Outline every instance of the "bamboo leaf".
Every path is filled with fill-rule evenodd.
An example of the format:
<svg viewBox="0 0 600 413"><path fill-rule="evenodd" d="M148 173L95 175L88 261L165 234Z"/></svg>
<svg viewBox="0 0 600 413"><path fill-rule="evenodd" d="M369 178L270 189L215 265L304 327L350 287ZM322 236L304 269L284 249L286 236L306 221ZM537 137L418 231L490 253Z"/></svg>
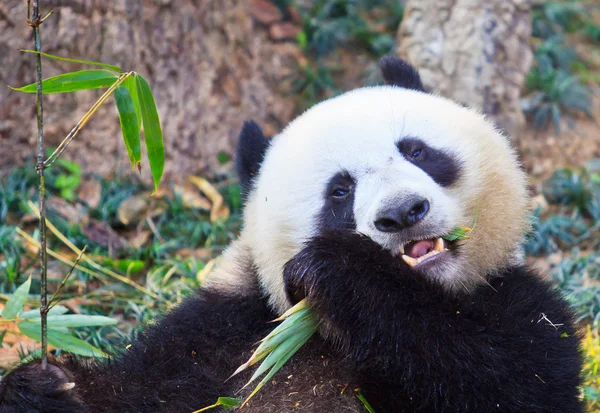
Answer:
<svg viewBox="0 0 600 413"><path fill-rule="evenodd" d="M43 94L48 94L65 93L77 91L109 87L118 80L118 76L114 73L107 70L93 69L67 73L59 75L42 80L42 84ZM36 93L36 83L34 83L18 88L10 88L14 90L26 93Z"/></svg>
<svg viewBox="0 0 600 413"><path fill-rule="evenodd" d="M297 342L282 356L265 376L261 381L244 401L241 406L242 407L273 377L283 366L306 342L312 336L314 332L311 332L306 334L299 338Z"/></svg>
<svg viewBox="0 0 600 413"><path fill-rule="evenodd" d="M242 401L242 399L227 397L218 397L217 402L213 404L200 409L191 413L199 413L204 412L217 407L223 407L227 409L237 407Z"/></svg>
<svg viewBox="0 0 600 413"><path fill-rule="evenodd" d="M40 316L40 312L39 307L38 309L28 310L30 311L25 311L20 314L20 318L27 318L25 319L34 318L39 318ZM68 308L64 306L60 305L55 306L49 310L48 315L60 315L64 314L68 312Z"/></svg>
<svg viewBox="0 0 600 413"><path fill-rule="evenodd" d="M238 367L234 373L229 377L233 377L266 357L282 343L288 340L294 340L294 336L302 333L311 329L315 332L317 323L309 308L306 307L307 303L307 299L304 299L289 310L276 320L284 321L260 341L262 342L245 363ZM264 361L259 368L263 368L267 360ZM268 367L274 363L272 362Z"/></svg>
<svg viewBox="0 0 600 413"><path fill-rule="evenodd" d="M142 119L141 110L138 95L135 78L138 74L134 74L134 75L127 77L123 83L123 86L127 88L130 94L133 103L135 108L138 126L141 131Z"/></svg>
<svg viewBox="0 0 600 413"><path fill-rule="evenodd" d="M11 320L16 318L18 314L22 311L26 300L29 293L31 282L31 277L30 277L22 284L21 284L6 303L4 308L2 312L2 317L7 320Z"/></svg>
<svg viewBox="0 0 600 413"><path fill-rule="evenodd" d="M296 343L291 340L290 341L283 343L272 350L264 361L260 365L256 370L248 381L247 385L255 380L265 372L272 367L286 354L293 348Z"/></svg>
<svg viewBox="0 0 600 413"><path fill-rule="evenodd" d="M47 318L48 326L52 328L71 327L80 327L115 325L118 321L109 317L101 316L77 314L71 314L69 315L49 315ZM28 319L27 321L32 323L39 324L41 323L41 317Z"/></svg>
<svg viewBox="0 0 600 413"><path fill-rule="evenodd" d="M238 406L242 401L242 400L238 398L224 397L219 397L217 401L217 404L226 408L232 408Z"/></svg>
<svg viewBox="0 0 600 413"><path fill-rule="evenodd" d="M317 331L318 325L318 320L314 314L308 306L307 302L300 302L289 311L284 314L285 319L281 325L267 336L262 342L261 346L266 347L254 362L268 354L267 358L263 361L247 383L243 388L247 387L251 383L268 370L268 372L241 405L242 408L264 385L269 380L278 372L281 368L310 338ZM238 369L235 374L250 365L253 357ZM258 348L255 354L259 353Z"/></svg>
<svg viewBox="0 0 600 413"><path fill-rule="evenodd" d="M164 169L164 146L162 132L158 113L152 93L147 81L137 73L135 77L142 118L144 133L144 137L151 171L154 183L154 188L153 195L157 191Z"/></svg>
<svg viewBox="0 0 600 413"><path fill-rule="evenodd" d="M369 413L375 413L375 412L371 405L360 391L359 390L356 394L357 399L358 398Z"/></svg>
<svg viewBox="0 0 600 413"><path fill-rule="evenodd" d="M102 67L119 73L123 73L123 70L119 67L115 65L112 65L99 62L83 60L72 59L35 51L36 50L20 50L23 52L38 54L42 55L42 56L56 60L91 65Z"/></svg>
<svg viewBox="0 0 600 413"><path fill-rule="evenodd" d="M49 328L48 331L48 343L53 346L62 350L83 356L96 357L107 357L107 354L93 346L82 340L67 333ZM24 321L17 324L22 334L39 342L41 342L41 330L39 324Z"/></svg>
<svg viewBox="0 0 600 413"><path fill-rule="evenodd" d="M119 118L124 141L133 169L140 164L141 160L140 133L140 126L137 117L135 106L128 88L120 86L115 89L114 95L119 114Z"/></svg>

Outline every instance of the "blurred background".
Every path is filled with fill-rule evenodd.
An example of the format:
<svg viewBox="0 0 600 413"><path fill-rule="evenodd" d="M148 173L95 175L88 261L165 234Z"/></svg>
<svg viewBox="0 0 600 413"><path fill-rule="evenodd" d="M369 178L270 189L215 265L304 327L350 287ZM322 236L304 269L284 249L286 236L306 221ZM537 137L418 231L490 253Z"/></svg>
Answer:
<svg viewBox="0 0 600 413"><path fill-rule="evenodd" d="M108 315L118 320L118 325L71 330L77 337L110 352L109 339L134 336L141 323L174 305L200 284L240 226L240 195L231 160L242 121L253 118L270 135L275 135L297 114L319 101L359 86L382 84L377 62L382 55L402 56L419 69L427 90L481 110L509 135L529 176L532 199L532 230L523 245L529 261L543 271L572 302L580 317L586 358L586 383L583 391L591 411L600 411L600 341L596 332L600 318L600 0L476 0L40 0L42 14L54 8L54 14L42 25L42 52L113 64L142 73L152 87L162 123L166 151L165 176L158 193L150 198L151 178L147 167L132 174L114 105L103 105L47 174L49 219L57 228L48 241L53 256L49 264L50 290L55 292L78 253L70 246L88 246L88 257L96 263L82 262L61 291L61 304L71 313ZM19 50L32 48L31 28L25 24L27 3L21 0L0 1L0 291L0 308L27 276L38 273L37 219L27 202L37 200L34 154L36 142L35 97L6 88L35 82L35 58ZM56 147L100 95L100 90L45 96L45 137L48 147ZM37 342L22 335L13 324L0 325L0 373L36 349ZM81 65L44 59L44 77L79 69ZM39 282L34 277L28 303L34 309L39 299Z"/></svg>

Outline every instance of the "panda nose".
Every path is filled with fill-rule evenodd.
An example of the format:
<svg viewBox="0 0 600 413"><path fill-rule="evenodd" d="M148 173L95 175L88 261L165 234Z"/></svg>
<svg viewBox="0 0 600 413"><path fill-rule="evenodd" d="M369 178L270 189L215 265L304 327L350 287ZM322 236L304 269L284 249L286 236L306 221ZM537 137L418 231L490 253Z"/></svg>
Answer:
<svg viewBox="0 0 600 413"><path fill-rule="evenodd" d="M414 225L423 219L429 211L430 207L429 201L423 198L417 197L411 197L398 206L380 211L374 223L376 228L380 231L385 232L398 232Z"/></svg>

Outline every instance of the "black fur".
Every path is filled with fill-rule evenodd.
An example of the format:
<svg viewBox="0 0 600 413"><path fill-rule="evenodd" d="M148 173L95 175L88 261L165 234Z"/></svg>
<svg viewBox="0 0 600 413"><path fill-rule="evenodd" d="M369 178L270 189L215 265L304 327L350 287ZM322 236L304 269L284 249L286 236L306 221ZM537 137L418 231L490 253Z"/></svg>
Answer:
<svg viewBox="0 0 600 413"><path fill-rule="evenodd" d="M386 84L419 91L425 91L419 74L415 68L408 63L398 58L391 56L386 56L381 58L379 64Z"/></svg>
<svg viewBox="0 0 600 413"><path fill-rule="evenodd" d="M414 272L401 260L394 257L368 238L348 231L337 231L311 241L285 268L285 280L290 288L302 288L312 306L336 336L359 385L377 412L516 412L563 412L576 413L583 412L578 390L580 382L581 360L578 348L579 339L571 312L566 303L550 285L523 267L507 269L470 295L452 297L439 286Z"/></svg>
<svg viewBox="0 0 600 413"><path fill-rule="evenodd" d="M438 184L442 186L447 187L457 182L460 176L461 164L457 157L448 152L430 147L418 138L407 137L400 140L397 145L398 149L405 159L417 166L425 172ZM413 155L419 153L418 157Z"/></svg>
<svg viewBox="0 0 600 413"><path fill-rule="evenodd" d="M325 201L323 206L319 215L319 228L322 230L347 229L355 229L356 225L354 215L354 196L355 182L347 172L341 172L333 176L327 184L324 194ZM342 198L334 196L333 192L340 188L348 191L347 196Z"/></svg>
<svg viewBox="0 0 600 413"><path fill-rule="evenodd" d="M236 150L236 169L240 182L243 200L245 199L251 189L253 181L260 169L260 167L270 143L263 133L259 125L252 121L246 121L243 125L239 138Z"/></svg>

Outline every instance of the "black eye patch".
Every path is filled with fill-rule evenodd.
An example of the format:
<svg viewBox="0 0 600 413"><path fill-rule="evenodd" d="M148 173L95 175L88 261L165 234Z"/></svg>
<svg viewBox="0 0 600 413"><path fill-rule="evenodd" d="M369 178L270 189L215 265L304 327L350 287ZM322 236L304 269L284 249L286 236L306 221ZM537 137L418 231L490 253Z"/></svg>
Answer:
<svg viewBox="0 0 600 413"><path fill-rule="evenodd" d="M456 182L460 175L461 163L452 153L442 150L430 147L421 140L417 138L408 137L401 140L397 143L398 149L405 159L421 169L426 173L438 184L444 187L450 186Z"/></svg>
<svg viewBox="0 0 600 413"><path fill-rule="evenodd" d="M324 200L324 204L318 218L319 226L321 230L350 229L355 229L356 225L354 217L354 197L355 183L348 172L339 172L331 178L327 184L323 194Z"/></svg>

